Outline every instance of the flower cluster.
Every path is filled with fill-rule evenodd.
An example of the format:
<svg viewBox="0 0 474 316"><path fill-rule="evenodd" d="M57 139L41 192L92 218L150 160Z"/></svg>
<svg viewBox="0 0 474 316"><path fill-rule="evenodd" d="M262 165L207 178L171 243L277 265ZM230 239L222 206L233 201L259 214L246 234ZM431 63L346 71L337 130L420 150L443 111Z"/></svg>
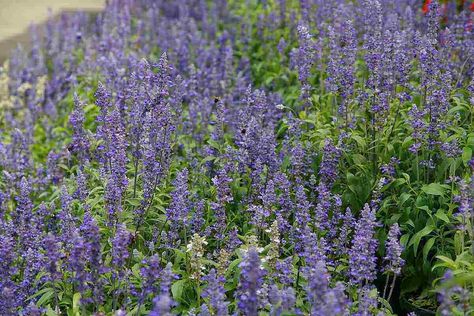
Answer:
<svg viewBox="0 0 474 316"><path fill-rule="evenodd" d="M473 142L474 58L473 20L468 1L399 1L365 0L343 1L305 0L298 1L110 0L99 14L74 13L48 19L44 26L32 26L29 49L17 48L0 70L0 315L39 315L43 314L120 315L382 315L410 309L423 292L423 302L445 314L461 309L468 314L470 286L453 287L449 277L438 304L433 294L443 258L451 266L472 259L474 210ZM473 273L461 263L454 276Z"/></svg>

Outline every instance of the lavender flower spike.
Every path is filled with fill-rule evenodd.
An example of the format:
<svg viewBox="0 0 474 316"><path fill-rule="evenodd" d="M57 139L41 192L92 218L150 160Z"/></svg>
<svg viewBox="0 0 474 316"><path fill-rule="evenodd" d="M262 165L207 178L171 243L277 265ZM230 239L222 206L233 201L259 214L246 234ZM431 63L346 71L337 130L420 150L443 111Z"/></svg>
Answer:
<svg viewBox="0 0 474 316"><path fill-rule="evenodd" d="M251 316L258 316L259 297L258 293L263 284L263 278L266 272L261 266L261 262L257 250L253 247L248 250L240 264L241 271L240 282L237 293L238 303L238 307L242 315Z"/></svg>
<svg viewBox="0 0 474 316"><path fill-rule="evenodd" d="M375 210L370 208L367 202L361 212L361 217L357 223L353 240L352 246L349 252L350 279L352 283L362 285L366 282L370 282L374 280L376 276L376 258L375 254L377 247L377 241L374 236L375 232L375 228L377 225L375 214Z"/></svg>
<svg viewBox="0 0 474 316"><path fill-rule="evenodd" d="M388 238L386 245L387 251L386 255L384 259L387 263L385 270L394 274L399 275L403 266L405 262L401 257L402 251L403 251L402 247L399 242L400 230L399 225L396 223L390 227Z"/></svg>

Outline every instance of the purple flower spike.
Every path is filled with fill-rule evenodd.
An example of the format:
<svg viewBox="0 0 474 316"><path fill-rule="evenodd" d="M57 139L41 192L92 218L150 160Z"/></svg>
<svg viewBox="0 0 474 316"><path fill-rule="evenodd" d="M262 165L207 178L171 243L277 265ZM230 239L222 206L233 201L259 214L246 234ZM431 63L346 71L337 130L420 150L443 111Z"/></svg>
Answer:
<svg viewBox="0 0 474 316"><path fill-rule="evenodd" d="M375 214L375 210L370 208L368 204L365 204L355 228L355 234L354 234L352 246L349 252L349 260L350 278L351 282L358 285L362 285L366 282L370 282L374 280L376 276L376 258L375 254L377 247L377 241L375 238L375 229L377 225Z"/></svg>
<svg viewBox="0 0 474 316"><path fill-rule="evenodd" d="M258 293L263 284L263 278L267 272L261 267L261 262L257 250L254 248L250 248L245 255L241 263L240 262L241 273L239 286L237 291L238 307L240 311L243 315L254 316L258 316L259 298Z"/></svg>

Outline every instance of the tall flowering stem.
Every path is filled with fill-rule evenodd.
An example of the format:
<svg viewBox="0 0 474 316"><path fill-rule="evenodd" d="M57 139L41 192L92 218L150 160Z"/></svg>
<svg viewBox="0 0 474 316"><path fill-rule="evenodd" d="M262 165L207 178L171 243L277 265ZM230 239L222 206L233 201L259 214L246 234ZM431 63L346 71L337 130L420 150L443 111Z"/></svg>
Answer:
<svg viewBox="0 0 474 316"><path fill-rule="evenodd" d="M211 315L220 315L225 316L229 315L228 308L228 304L225 300L225 290L222 284L223 284L224 278L218 275L215 269L211 269L208 275L203 278L207 282L207 286L202 293L202 297L208 300L208 305Z"/></svg>
<svg viewBox="0 0 474 316"><path fill-rule="evenodd" d="M240 311L243 315L256 316L258 315L259 299L258 291L260 290L263 284L263 278L267 272L261 267L261 263L257 249L252 247L246 253L240 265L241 271L239 286L237 291L238 307Z"/></svg>
<svg viewBox="0 0 474 316"><path fill-rule="evenodd" d="M350 279L352 283L357 285L362 286L374 280L376 276L376 258L375 254L377 246L377 241L375 238L375 229L377 225L375 214L375 210L371 208L367 203L365 205L361 212L360 218L357 223L355 229L352 246L349 252L349 269Z"/></svg>
<svg viewBox="0 0 474 316"><path fill-rule="evenodd" d="M385 297L386 292L389 281L390 275L393 274L393 278L389 293L387 299L389 302L392 295L397 275L401 274L401 269L405 262L401 257L403 249L399 241L400 234L400 229L397 223L394 223L390 228L387 242L386 243L386 248L387 252L384 258L386 264L385 271L387 272L387 276L386 283L384 289L383 297Z"/></svg>

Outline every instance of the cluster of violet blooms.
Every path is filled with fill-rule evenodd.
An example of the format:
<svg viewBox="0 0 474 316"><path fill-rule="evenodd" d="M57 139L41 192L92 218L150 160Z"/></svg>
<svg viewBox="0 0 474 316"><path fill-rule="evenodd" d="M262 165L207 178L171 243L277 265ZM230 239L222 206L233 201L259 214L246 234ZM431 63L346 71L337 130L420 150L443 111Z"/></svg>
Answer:
<svg viewBox="0 0 474 316"><path fill-rule="evenodd" d="M278 0L274 9L259 16L257 23L236 14L228 1L180 0L112 0L96 18L81 13L48 20L42 34L32 26L31 50L16 49L0 73L1 136L0 157L0 315L40 315L47 311L65 314L78 292L80 314L125 313L160 315L258 315L260 311L273 315L384 315L380 297L390 301L396 281L403 267L400 227L396 223L387 228L388 240L380 245L375 232L384 228L375 215L383 197L378 186L362 209L352 209L335 190L340 177L338 170L345 148L345 137L360 119L353 105L370 103L368 110L374 133L391 124L387 119L393 101L408 102L416 92L424 96L424 107L413 106L409 112L413 141L411 153L430 152L422 162L430 169L438 149L452 156L460 154L456 142L445 143L439 137L451 122L445 122L451 89L464 85L472 72L474 50L472 19L467 10L445 9L449 27L441 27L437 1L432 1L429 12L424 15L415 0L391 1L374 0L344 1L302 0L296 7L292 1ZM251 49L254 38L266 49L296 72L301 91L297 107L309 110L311 96L328 90L339 97L331 106L342 137L326 137L317 152L307 145L301 120L284 109L282 96L268 88L253 89ZM381 167L381 187L392 176L399 161L395 157ZM364 60L369 75L362 84L357 76L356 60ZM384 273L385 288L378 292L373 282ZM188 301L179 297L176 284L187 287ZM289 38L272 38L281 27L289 30ZM276 132L283 120L289 128L283 137ZM417 67L420 85L412 84L413 67ZM310 168L315 156L321 161L316 173ZM383 258L376 256L378 247L385 248ZM315 85L315 73L324 73ZM474 96L474 79L469 86Z"/></svg>

